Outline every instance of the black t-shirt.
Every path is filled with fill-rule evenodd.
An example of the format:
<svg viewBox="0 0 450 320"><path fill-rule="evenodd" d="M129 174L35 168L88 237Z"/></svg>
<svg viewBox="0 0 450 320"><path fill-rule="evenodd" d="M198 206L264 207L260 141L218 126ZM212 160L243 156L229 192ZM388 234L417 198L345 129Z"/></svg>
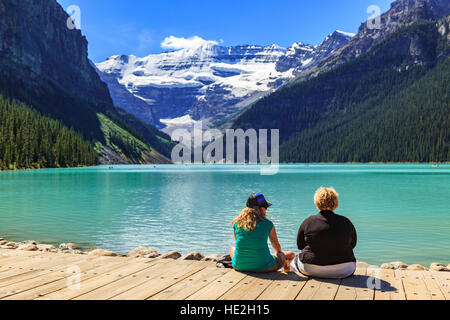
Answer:
<svg viewBox="0 0 450 320"><path fill-rule="evenodd" d="M335 214L331 211L321 211L321 212L306 219L301 225L298 232L297 241L298 248L302 250L299 256L300 262L305 263L319 265L330 265L356 261L353 250L357 242L357 236L355 228L349 219L343 216Z"/></svg>

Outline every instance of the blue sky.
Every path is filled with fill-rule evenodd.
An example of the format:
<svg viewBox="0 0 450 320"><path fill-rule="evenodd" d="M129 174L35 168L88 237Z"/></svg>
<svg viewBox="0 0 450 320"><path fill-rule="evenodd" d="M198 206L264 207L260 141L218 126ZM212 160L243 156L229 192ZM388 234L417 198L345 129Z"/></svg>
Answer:
<svg viewBox="0 0 450 320"><path fill-rule="evenodd" d="M224 1L212 0L58 0L65 10L71 5L77 5L81 11L81 28L89 43L89 56L95 62L99 62L114 54L133 54L141 57L153 53L161 53L161 44L167 37L186 38L197 36L207 40L216 41L226 46L244 44L270 45L274 43L286 47L298 41L311 44L318 44L330 33L335 30L356 33L361 23L372 15L367 13L367 8L372 5L378 6L382 12L388 10L392 0L278 0L230 0Z"/></svg>

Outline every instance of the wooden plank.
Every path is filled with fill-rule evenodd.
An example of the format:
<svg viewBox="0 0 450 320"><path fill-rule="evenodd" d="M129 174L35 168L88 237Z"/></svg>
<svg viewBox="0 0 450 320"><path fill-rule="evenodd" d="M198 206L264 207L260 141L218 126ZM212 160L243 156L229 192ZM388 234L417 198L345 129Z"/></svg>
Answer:
<svg viewBox="0 0 450 320"><path fill-rule="evenodd" d="M410 276L412 277L405 276L401 279L404 287L406 298L408 300L431 300L431 294L428 290L423 278L416 276Z"/></svg>
<svg viewBox="0 0 450 320"><path fill-rule="evenodd" d="M396 278L394 270L390 269L374 269L372 270L368 270L368 273L381 281L379 283L380 287L375 289L375 300L404 300L406 299L401 279Z"/></svg>
<svg viewBox="0 0 450 320"><path fill-rule="evenodd" d="M374 300L374 288L376 284L367 276L367 268L363 267L358 267L355 271L354 275L350 277L343 279L342 280L334 300Z"/></svg>
<svg viewBox="0 0 450 320"><path fill-rule="evenodd" d="M277 279L273 281L261 295L256 300L294 300L307 282L309 278L304 275L300 273L291 272L287 274L280 273Z"/></svg>
<svg viewBox="0 0 450 320"><path fill-rule="evenodd" d="M6 258L1 261L0 262L0 272L2 272L10 269L21 264L25 264L30 261L37 261L38 258L29 257L25 256L12 256ZM42 258L40 259L44 259L46 258Z"/></svg>
<svg viewBox="0 0 450 320"><path fill-rule="evenodd" d="M160 260L153 264L147 268L108 284L74 298L74 300L106 300L125 291L129 290L150 279L154 278L165 272L172 272L178 269L182 266L179 262L172 262L168 265L166 261ZM183 264L184 268L187 264Z"/></svg>
<svg viewBox="0 0 450 320"><path fill-rule="evenodd" d="M333 300L338 290L340 284L342 279L328 279L310 278L307 282L296 298L296 300Z"/></svg>
<svg viewBox="0 0 450 320"><path fill-rule="evenodd" d="M427 286L432 294L432 298L434 298L433 294L433 290L436 290L434 284L430 284L428 280L432 280L439 289L442 294L443 298L446 300L450 300L450 274L445 272L431 271L427 271L429 272L423 272L424 279ZM430 289L430 287L432 288L434 289ZM435 296L439 296L438 294Z"/></svg>
<svg viewBox="0 0 450 320"><path fill-rule="evenodd" d="M16 294L10 296L5 298L5 300L30 300L38 298L54 292L68 287L68 278L73 275L66 272L66 277L62 279ZM97 276L101 274L107 273L122 266L128 262L121 262L117 260L113 260L111 261L105 261L100 265L93 265L93 269L87 269L79 274L81 282L86 280Z"/></svg>
<svg viewBox="0 0 450 320"><path fill-rule="evenodd" d="M69 263L77 261L76 257L72 257L69 259L59 259L55 260L51 259L39 261L37 265L35 260L32 265L24 265L24 267L18 267L12 268L7 271L0 274L0 288L31 278L35 277L39 275L54 271L54 270L64 266Z"/></svg>
<svg viewBox="0 0 450 320"><path fill-rule="evenodd" d="M98 257L92 260L81 261L71 261L41 272L29 278L16 282L7 285L0 288L0 299L2 299L12 295L38 287L58 280L65 278L65 272L67 268L75 266L82 271L86 268L88 268L95 264L95 260L99 260Z"/></svg>
<svg viewBox="0 0 450 320"><path fill-rule="evenodd" d="M196 261L188 266L182 268L178 267L176 271L167 272L157 277L144 282L137 286L129 290L122 293L111 298L113 300L143 300L147 299L169 287L198 272L206 267L206 265L200 262Z"/></svg>
<svg viewBox="0 0 450 320"><path fill-rule="evenodd" d="M414 271L408 270L404 273L410 278L423 279L423 280L432 300L445 300L445 297L440 287L435 279L432 279L435 277L430 277L429 272L423 271Z"/></svg>
<svg viewBox="0 0 450 320"><path fill-rule="evenodd" d="M228 269L220 269L216 267L206 267L206 268L173 285L157 294L149 298L149 300L183 300L200 290L218 278L225 275L231 271Z"/></svg>
<svg viewBox="0 0 450 320"><path fill-rule="evenodd" d="M272 272L264 274L252 273L248 273L247 272L248 276L244 278L232 288L218 299L221 300L256 300L273 281L279 276L279 272Z"/></svg>
<svg viewBox="0 0 450 320"><path fill-rule="evenodd" d="M27 251L15 249L0 249L0 254L3 256L17 257L22 256L22 257L31 256L35 256L48 254L48 252L40 251Z"/></svg>
<svg viewBox="0 0 450 320"><path fill-rule="evenodd" d="M236 271L233 269L227 269L231 271L218 278L206 286L190 296L185 299L188 300L216 300L223 295L238 283L244 278L247 277L247 274L240 272Z"/></svg>
<svg viewBox="0 0 450 320"><path fill-rule="evenodd" d="M156 262L154 261L148 263L142 262L134 262L128 260L129 263L127 263L123 266L112 271L103 274L99 274L95 277L82 281L80 289L66 288L53 292L42 297L37 298L36 300L67 300L75 298L81 295L106 285L109 283L116 281L135 273L147 268L152 264Z"/></svg>

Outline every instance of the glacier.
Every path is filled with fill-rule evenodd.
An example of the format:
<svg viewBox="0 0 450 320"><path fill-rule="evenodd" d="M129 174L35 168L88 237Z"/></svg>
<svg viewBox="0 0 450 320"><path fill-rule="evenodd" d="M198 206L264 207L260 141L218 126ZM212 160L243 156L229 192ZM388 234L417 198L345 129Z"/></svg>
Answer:
<svg viewBox="0 0 450 320"><path fill-rule="evenodd" d="M162 44L162 48L167 50L159 54L152 54L145 57L137 57L133 55L115 55L102 62L96 64L97 71L102 79L108 86L115 104L149 124L155 125L164 131L171 131L179 125L183 127L200 120L209 127L219 126L246 108L250 104L295 78L305 70L312 67L320 60L328 56L348 42L355 35L340 31L334 31L321 44L315 46L299 42L286 49L275 44L267 46L251 45L244 45L228 47L219 45L217 42L204 40L198 37L182 40L181 38L169 37Z"/></svg>

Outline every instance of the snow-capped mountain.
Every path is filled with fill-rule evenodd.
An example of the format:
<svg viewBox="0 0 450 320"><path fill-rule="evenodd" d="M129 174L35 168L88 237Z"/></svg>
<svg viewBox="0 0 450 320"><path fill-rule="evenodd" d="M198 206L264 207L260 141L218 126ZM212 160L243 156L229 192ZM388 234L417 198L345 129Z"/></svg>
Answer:
<svg viewBox="0 0 450 320"><path fill-rule="evenodd" d="M134 56L119 55L110 57L106 61L96 64L97 70L103 80L108 84L114 103L148 123L172 129L184 124L202 120L211 126L216 125L244 108L250 103L270 92L292 79L302 71L314 65L320 60L327 57L346 43L352 38L352 34L336 31L328 36L322 44L315 46L300 43L296 43L287 49L276 45L267 46L247 45L229 47L221 46L214 42L195 37L196 44L141 58Z"/></svg>

